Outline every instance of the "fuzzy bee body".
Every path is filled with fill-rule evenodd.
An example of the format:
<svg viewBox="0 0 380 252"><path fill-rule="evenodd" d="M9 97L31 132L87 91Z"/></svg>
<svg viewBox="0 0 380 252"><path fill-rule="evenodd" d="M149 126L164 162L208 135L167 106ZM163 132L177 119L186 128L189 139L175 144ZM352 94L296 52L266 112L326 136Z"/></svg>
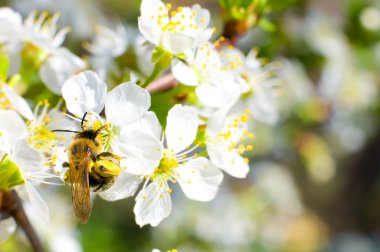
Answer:
<svg viewBox="0 0 380 252"><path fill-rule="evenodd" d="M71 184L72 198L74 211L80 222L84 224L87 223L91 212L91 202L90 191L99 192L105 191L113 185L121 171L119 164L121 158L109 152L102 152L102 148L101 141L97 138L100 132L106 128L106 125L96 130L83 130L77 133L74 138L68 149L68 163L63 164L69 168L65 175L65 181Z"/></svg>

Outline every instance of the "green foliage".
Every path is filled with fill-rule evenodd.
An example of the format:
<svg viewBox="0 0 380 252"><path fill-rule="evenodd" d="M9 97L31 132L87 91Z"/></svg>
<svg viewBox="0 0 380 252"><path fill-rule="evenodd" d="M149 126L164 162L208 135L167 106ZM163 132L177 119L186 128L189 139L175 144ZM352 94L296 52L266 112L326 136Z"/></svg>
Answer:
<svg viewBox="0 0 380 252"><path fill-rule="evenodd" d="M6 156L5 154L0 162L0 191L3 190L8 190L13 187L24 183L24 179L17 164L6 154Z"/></svg>
<svg viewBox="0 0 380 252"><path fill-rule="evenodd" d="M9 69L9 58L6 53L0 52L0 81L6 82L7 77Z"/></svg>

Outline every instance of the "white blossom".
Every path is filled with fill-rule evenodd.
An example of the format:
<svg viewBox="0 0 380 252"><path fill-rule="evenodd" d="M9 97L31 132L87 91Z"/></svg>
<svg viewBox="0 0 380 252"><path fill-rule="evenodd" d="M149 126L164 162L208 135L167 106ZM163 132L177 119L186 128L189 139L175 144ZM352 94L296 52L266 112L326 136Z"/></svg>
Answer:
<svg viewBox="0 0 380 252"><path fill-rule="evenodd" d="M198 5L194 5L191 7L178 7L177 10L170 11L172 5L168 4L166 5L159 0L143 0L141 4L141 14L138 20L139 29L146 39L152 43L174 54L178 54L183 52L187 49L194 48L203 43L209 40L212 34L213 30L212 28L207 28L210 20L210 14L208 10L202 8Z"/></svg>

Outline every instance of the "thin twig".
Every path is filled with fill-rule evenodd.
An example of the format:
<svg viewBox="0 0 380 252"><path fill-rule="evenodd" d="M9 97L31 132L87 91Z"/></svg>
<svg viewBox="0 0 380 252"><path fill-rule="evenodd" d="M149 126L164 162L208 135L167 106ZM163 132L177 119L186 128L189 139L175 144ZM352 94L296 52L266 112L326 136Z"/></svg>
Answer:
<svg viewBox="0 0 380 252"><path fill-rule="evenodd" d="M37 252L43 252L44 250L39 238L38 237L27 216L22 205L22 202L15 190L9 191L0 191L0 208L1 216L5 218L8 217L13 217L16 222L22 229L25 233L31 244L34 251Z"/></svg>
<svg viewBox="0 0 380 252"><path fill-rule="evenodd" d="M150 93L154 93L162 91L166 91L172 89L176 87L178 83L173 74L171 73L167 73L169 74L166 74L152 82L146 87L146 90Z"/></svg>

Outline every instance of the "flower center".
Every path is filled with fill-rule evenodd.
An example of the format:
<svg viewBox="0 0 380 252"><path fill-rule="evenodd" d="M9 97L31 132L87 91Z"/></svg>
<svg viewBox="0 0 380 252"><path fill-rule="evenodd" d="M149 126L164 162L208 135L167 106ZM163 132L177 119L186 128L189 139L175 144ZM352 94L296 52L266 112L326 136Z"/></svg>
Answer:
<svg viewBox="0 0 380 252"><path fill-rule="evenodd" d="M0 91L0 109L9 110L13 110L13 107L11 103L4 92ZM1 84L0 87L1 89Z"/></svg>
<svg viewBox="0 0 380 252"><path fill-rule="evenodd" d="M163 158L162 158L158 167L156 167L151 177L151 181L156 181L165 182L171 179L175 176L175 171L174 171L179 165L178 161L177 160L173 151L165 148L164 153Z"/></svg>

